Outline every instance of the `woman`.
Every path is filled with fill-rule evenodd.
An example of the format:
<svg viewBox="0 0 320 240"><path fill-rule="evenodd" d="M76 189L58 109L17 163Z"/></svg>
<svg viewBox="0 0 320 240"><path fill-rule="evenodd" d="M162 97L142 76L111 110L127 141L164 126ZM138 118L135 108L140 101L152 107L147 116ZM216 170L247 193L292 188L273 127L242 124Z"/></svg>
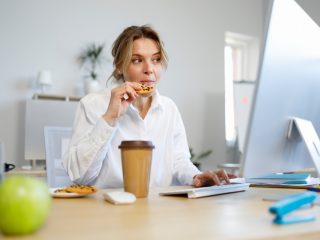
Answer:
<svg viewBox="0 0 320 240"><path fill-rule="evenodd" d="M167 66L167 55L158 34L148 25L142 26L132 26L125 29L114 42L112 51L114 70L111 77L112 86L101 93L90 94L81 99L76 115L72 137L68 151L64 158L64 165L72 181L80 184L95 185L103 188L123 186L120 150L118 148L122 140L149 140L155 145L150 178L150 186L166 186L174 184L194 185L196 187L219 184L223 181L229 183L229 178L235 176L222 171L207 171L202 173L190 162L190 155L184 126L179 111L172 100L159 94L156 88L162 72ZM145 94L138 94L143 89L148 89L152 91Z"/></svg>

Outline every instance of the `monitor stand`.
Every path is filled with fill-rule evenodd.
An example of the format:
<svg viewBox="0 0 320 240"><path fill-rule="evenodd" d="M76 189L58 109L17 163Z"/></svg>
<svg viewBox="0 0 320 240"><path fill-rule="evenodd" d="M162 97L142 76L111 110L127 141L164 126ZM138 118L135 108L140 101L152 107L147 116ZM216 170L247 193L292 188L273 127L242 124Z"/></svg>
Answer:
<svg viewBox="0 0 320 240"><path fill-rule="evenodd" d="M317 175L320 176L320 141L313 125L312 122L304 119L293 117L294 118L290 119L288 132L287 134L287 138L290 139L296 138L300 136L304 142L312 159L317 172Z"/></svg>

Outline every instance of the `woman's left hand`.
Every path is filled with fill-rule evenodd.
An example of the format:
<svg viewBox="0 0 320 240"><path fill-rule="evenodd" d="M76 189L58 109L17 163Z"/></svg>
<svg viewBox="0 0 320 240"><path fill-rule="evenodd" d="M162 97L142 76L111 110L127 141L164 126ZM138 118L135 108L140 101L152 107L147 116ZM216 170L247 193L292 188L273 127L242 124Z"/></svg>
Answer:
<svg viewBox="0 0 320 240"><path fill-rule="evenodd" d="M195 187L200 187L216 185L222 185L220 184L225 183L229 184L230 182L229 178L234 178L238 177L234 174L228 173L227 174L225 170L220 170L216 171L208 170L204 172L195 176L193 179L193 184L191 184Z"/></svg>

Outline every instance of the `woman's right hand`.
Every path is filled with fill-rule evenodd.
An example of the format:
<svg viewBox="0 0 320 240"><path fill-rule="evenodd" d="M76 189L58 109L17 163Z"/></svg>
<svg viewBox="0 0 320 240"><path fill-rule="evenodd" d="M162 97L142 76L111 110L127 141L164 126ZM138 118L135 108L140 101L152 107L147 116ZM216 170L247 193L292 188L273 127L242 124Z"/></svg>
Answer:
<svg viewBox="0 0 320 240"><path fill-rule="evenodd" d="M204 172L195 176L194 176L192 185L195 187L200 187L216 185L226 184L230 184L230 178L236 178L238 177L234 174L228 173L224 170L218 170L216 171L208 170Z"/></svg>
<svg viewBox="0 0 320 240"><path fill-rule="evenodd" d="M124 83L118 87L114 88L111 92L111 96L108 108L103 117L108 124L112 126L114 126L116 121L121 115L127 111L128 107L139 95L136 91L141 90L141 86L139 83L133 82L126 82Z"/></svg>

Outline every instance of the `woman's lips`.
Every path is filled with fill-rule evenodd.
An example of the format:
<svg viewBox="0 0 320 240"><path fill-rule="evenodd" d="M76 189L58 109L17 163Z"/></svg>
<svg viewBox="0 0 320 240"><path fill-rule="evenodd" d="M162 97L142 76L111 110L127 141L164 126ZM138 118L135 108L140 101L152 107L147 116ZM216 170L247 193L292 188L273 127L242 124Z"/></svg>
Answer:
<svg viewBox="0 0 320 240"><path fill-rule="evenodd" d="M153 86L155 83L155 81L149 80L143 80L139 82L142 84L148 86Z"/></svg>

